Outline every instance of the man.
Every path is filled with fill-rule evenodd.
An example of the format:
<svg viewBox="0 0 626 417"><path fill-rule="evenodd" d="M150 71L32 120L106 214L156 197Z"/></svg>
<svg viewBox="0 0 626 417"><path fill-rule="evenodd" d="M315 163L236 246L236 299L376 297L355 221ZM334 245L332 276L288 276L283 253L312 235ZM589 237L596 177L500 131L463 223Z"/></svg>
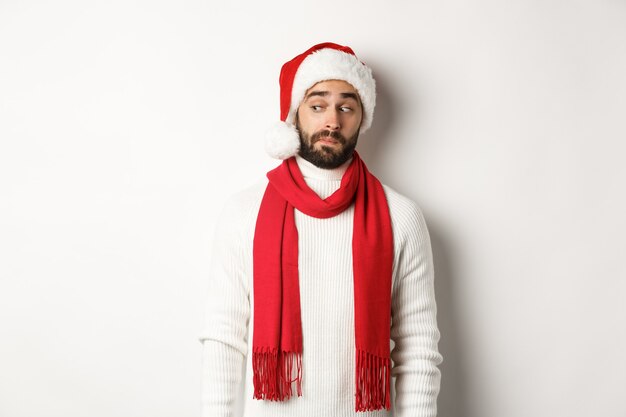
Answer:
<svg viewBox="0 0 626 417"><path fill-rule="evenodd" d="M351 48L331 43L317 44L283 65L280 76L281 100L281 121L268 135L266 150L283 162L256 185L232 196L226 204L217 227L205 328L200 338L203 343L203 416L233 416L235 400L244 384L244 417L305 417L391 416L391 376L396 376L394 415L401 417L435 416L440 380L436 307L433 284L434 274L429 233L418 205L382 183L371 174L355 150L359 133L370 128L375 104L375 82L369 68L358 60Z"/></svg>

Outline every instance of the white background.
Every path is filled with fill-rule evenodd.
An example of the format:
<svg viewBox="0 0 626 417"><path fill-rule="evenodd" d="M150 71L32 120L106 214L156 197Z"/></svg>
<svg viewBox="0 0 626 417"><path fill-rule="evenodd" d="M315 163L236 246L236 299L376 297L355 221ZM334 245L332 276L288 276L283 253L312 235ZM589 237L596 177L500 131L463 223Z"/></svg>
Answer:
<svg viewBox="0 0 626 417"><path fill-rule="evenodd" d="M373 128L360 138L359 152L380 180L418 202L425 214L433 242L443 372L439 417L626 416L626 310L625 223L626 2L619 0L557 1L318 1L314 2L108 1L0 1L0 417L198 416L200 412L200 331L214 225L224 197L254 182L279 163L264 154L262 133L279 118L278 77L281 64L316 43L330 41L348 45L374 70L379 93Z"/></svg>

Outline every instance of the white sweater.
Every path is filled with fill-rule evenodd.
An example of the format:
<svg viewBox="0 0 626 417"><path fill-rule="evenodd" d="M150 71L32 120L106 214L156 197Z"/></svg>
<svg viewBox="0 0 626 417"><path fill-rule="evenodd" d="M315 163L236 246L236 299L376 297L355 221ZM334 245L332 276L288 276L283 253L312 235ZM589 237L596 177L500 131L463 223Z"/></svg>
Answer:
<svg viewBox="0 0 626 417"><path fill-rule="evenodd" d="M236 401L243 401L243 417L336 417L363 416L436 417L436 402L440 386L440 371L437 366L443 361L437 346L440 336L436 322L436 307L433 282L434 276L430 238L424 218L418 206L411 200L383 184L391 215L394 240L392 292L391 342L392 375L395 379L395 400L391 410L355 413L355 354L352 255L351 245L354 204L339 215L326 219L313 218L295 210L295 219L299 241L299 275L303 342L302 365L302 396L279 402L253 399L251 350L254 314L252 245L257 214L268 180L266 178L255 185L230 197L226 203L216 229L205 324L199 339L203 342L203 378L202 397L204 417L234 417ZM341 178L350 161L335 169L321 169L300 157L295 156L307 184L322 198L330 196L340 185ZM245 396L241 400L241 387Z"/></svg>

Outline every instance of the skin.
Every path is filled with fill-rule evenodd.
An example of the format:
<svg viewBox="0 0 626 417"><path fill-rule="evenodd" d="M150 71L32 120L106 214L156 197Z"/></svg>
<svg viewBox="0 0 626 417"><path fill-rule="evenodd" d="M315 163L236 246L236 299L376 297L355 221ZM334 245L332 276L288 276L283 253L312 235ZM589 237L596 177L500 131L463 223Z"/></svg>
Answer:
<svg viewBox="0 0 626 417"><path fill-rule="evenodd" d="M302 157L320 168L331 169L340 166L351 157L356 146L363 115L362 105L356 89L350 84L342 80L325 80L317 83L306 91L304 100L299 105L296 116L296 124L300 137L300 148L299 153Z"/></svg>

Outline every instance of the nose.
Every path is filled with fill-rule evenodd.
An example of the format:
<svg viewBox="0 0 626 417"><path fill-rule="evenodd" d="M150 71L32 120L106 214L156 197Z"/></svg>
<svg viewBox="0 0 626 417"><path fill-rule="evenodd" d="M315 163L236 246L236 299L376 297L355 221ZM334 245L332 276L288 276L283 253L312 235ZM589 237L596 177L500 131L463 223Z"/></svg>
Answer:
<svg viewBox="0 0 626 417"><path fill-rule="evenodd" d="M340 122L339 119L339 112L336 110L332 110L327 112L327 114L326 127L330 130L337 130L341 128Z"/></svg>

